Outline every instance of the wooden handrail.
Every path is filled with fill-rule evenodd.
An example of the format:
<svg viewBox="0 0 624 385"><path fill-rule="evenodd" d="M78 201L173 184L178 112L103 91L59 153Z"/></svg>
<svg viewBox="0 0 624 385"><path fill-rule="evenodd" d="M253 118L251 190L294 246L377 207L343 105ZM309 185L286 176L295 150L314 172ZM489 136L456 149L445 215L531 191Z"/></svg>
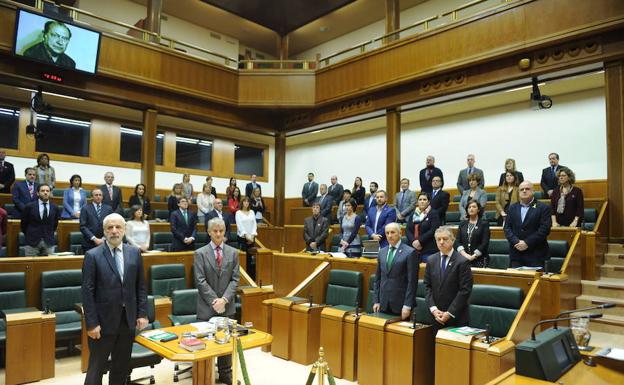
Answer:
<svg viewBox="0 0 624 385"><path fill-rule="evenodd" d="M599 233L599 229L602 222L606 214L607 207L608 205L608 201L604 201L602 205L593 230L595 233Z"/></svg>
<svg viewBox="0 0 624 385"><path fill-rule="evenodd" d="M530 309L531 302L534 301L539 300L539 298L533 298L537 296L538 290L541 280L536 276L523 302L523 303L510 327L508 332L504 339L504 340L512 342L515 340L521 340L526 338L529 336L521 336L517 335L519 329L519 325L525 317L525 315L529 313Z"/></svg>
<svg viewBox="0 0 624 385"><path fill-rule="evenodd" d="M316 278L327 269L330 268L330 263L326 261L320 263L308 277L307 277L292 290L285 296L292 297L297 296L304 290L311 285Z"/></svg>
<svg viewBox="0 0 624 385"><path fill-rule="evenodd" d="M581 235L581 231L577 230L572 242L571 246L569 248L564 261L561 268L560 273L561 274L567 274L567 268L573 256L574 252L576 248Z"/></svg>
<svg viewBox="0 0 624 385"><path fill-rule="evenodd" d="M258 286L255 281L251 278L244 268L239 266L240 277L250 286L255 287L253 288L258 287Z"/></svg>
<svg viewBox="0 0 624 385"><path fill-rule="evenodd" d="M457 12L471 7L489 0L475 0L455 8L454 9L441 14L440 16L443 17L450 15L452 15L452 20L457 20Z"/></svg>

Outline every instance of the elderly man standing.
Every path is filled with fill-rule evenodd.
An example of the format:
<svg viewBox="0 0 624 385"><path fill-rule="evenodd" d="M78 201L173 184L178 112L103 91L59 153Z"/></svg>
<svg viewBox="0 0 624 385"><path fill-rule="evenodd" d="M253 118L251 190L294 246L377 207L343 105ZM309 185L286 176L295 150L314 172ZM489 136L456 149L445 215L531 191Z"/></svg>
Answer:
<svg viewBox="0 0 624 385"><path fill-rule="evenodd" d="M412 215L416 206L416 192L409 189L410 183L409 179L403 178L400 182L400 191L396 193L394 201L396 213L397 222L405 223L407 218Z"/></svg>

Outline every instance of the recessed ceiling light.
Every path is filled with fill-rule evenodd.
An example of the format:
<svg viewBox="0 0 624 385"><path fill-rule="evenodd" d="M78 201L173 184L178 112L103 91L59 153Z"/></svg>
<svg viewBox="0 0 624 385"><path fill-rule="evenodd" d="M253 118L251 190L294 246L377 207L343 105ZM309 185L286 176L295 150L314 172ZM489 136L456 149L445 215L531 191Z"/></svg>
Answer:
<svg viewBox="0 0 624 385"><path fill-rule="evenodd" d="M329 29L329 27L325 26L321 26L319 29L320 32L327 32Z"/></svg>

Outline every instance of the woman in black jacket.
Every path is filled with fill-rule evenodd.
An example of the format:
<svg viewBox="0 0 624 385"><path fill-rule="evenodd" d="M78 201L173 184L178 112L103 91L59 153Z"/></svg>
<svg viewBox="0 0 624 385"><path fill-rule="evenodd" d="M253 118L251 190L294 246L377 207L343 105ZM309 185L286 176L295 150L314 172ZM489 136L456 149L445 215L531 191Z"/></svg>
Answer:
<svg viewBox="0 0 624 385"><path fill-rule="evenodd" d="M408 245L417 250L421 262L426 262L428 257L438 251L434 235L435 231L441 224L438 212L430 207L430 202L429 195L425 192L421 192L418 197L417 206L413 214L407 218L406 234L408 241Z"/></svg>
<svg viewBox="0 0 624 385"><path fill-rule="evenodd" d="M487 267L489 258L488 253L490 234L489 222L482 217L483 213L482 207L478 201L472 200L467 203L467 218L459 226L455 247L460 254L471 261L471 267Z"/></svg>

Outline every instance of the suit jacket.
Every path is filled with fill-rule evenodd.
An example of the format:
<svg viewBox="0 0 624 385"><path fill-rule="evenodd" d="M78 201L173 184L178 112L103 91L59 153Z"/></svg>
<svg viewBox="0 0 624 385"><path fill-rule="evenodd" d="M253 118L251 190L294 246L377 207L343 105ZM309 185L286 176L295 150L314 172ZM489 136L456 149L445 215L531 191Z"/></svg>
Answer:
<svg viewBox="0 0 624 385"><path fill-rule="evenodd" d="M368 215L368 213L371 207L375 207L376 206L376 202L375 193L373 193L368 196L367 196L364 201L364 207L365 215Z"/></svg>
<svg viewBox="0 0 624 385"><path fill-rule="evenodd" d="M183 242L185 238L192 237L196 237L196 227L198 219L196 214L189 210L187 210L188 223L185 221L181 211L176 209L171 215L170 219L171 231L173 235L173 239L171 245L171 251L177 251L194 250L195 248L194 242L188 245Z"/></svg>
<svg viewBox="0 0 624 385"><path fill-rule="evenodd" d="M542 170L542 172L540 184L543 191L545 195L544 198L549 198L547 191L550 190L554 190L558 185L558 179L555 173L560 169L566 166L558 165L554 174L551 167L547 167Z"/></svg>
<svg viewBox="0 0 624 385"><path fill-rule="evenodd" d="M230 232L230 226L232 222L232 216L228 213L226 211L222 211L221 216L222 214L222 219L224 220L226 228L226 233L228 233ZM218 217L219 217L219 215L217 211L213 209L212 211L205 215L205 227L207 232L208 230L208 222L212 219ZM226 239L227 238L227 234L226 235Z"/></svg>
<svg viewBox="0 0 624 385"><path fill-rule="evenodd" d="M540 202L534 199L530 206L523 222L521 218L521 203L516 203L511 205L508 211L504 226L505 235L510 244L510 259L513 261L531 260L543 263L544 260L549 258L549 247L547 242L547 238L550 232L552 223L550 206ZM528 249L524 251L519 251L512 246L523 240L528 244Z"/></svg>
<svg viewBox="0 0 624 385"><path fill-rule="evenodd" d="M342 200L344 189L342 185L338 183L334 184L336 185L331 185L331 183L328 187L328 194L333 200L334 204L338 205L341 200Z"/></svg>
<svg viewBox="0 0 624 385"><path fill-rule="evenodd" d="M120 188L116 186L112 185L113 195L112 201L109 195L108 188L106 184L99 186L103 194L103 203L108 205L114 210L112 211L123 215L123 203L122 192Z"/></svg>
<svg viewBox="0 0 624 385"><path fill-rule="evenodd" d="M74 208L74 197L73 188L69 188L64 191L63 198L63 210L61 214L61 218L66 219L76 219L73 215L75 213ZM87 202L87 191L83 189L80 189L80 207L82 208Z"/></svg>
<svg viewBox="0 0 624 385"><path fill-rule="evenodd" d="M116 263L106 242L85 253L82 269L82 300L87 328L91 329L99 325L103 335L116 335L125 305L126 320L130 329L134 329L138 318L147 318L147 296L145 287L142 257L138 248L127 244L123 244L123 262L124 268L123 283L117 268Z"/></svg>
<svg viewBox="0 0 624 385"><path fill-rule="evenodd" d="M431 208L437 211L439 215L441 224L445 224L445 219L446 213L448 209L450 201L450 194L445 191L440 189L433 197L433 190L432 195L430 202Z"/></svg>
<svg viewBox="0 0 624 385"><path fill-rule="evenodd" d="M373 234L377 234L381 235L380 247L384 247L388 245L385 234L385 228L386 224L391 223L396 221L396 213L395 209L387 205L385 205L382 209L377 225L376 232L375 229L375 222L376 218L377 206L374 206L370 208L366 222L366 230L369 236L372 236Z"/></svg>
<svg viewBox="0 0 624 385"><path fill-rule="evenodd" d="M496 198L496 209L497 207L496 216L497 220L500 216L500 212L503 211L507 212L512 204L519 202L519 194L518 187L514 187L510 195L507 190L501 186L497 189ZM509 204L508 208L506 206Z"/></svg>
<svg viewBox="0 0 624 385"><path fill-rule="evenodd" d="M431 180L433 177L438 176L442 179L442 188L444 184L444 182L442 170L436 167L433 167L431 174L428 179L426 174L427 168L421 169L419 175L421 190L430 194L433 190Z"/></svg>
<svg viewBox="0 0 624 385"><path fill-rule="evenodd" d="M455 244L456 250L459 246L463 246L466 253L473 254L475 250L479 250L481 256L473 261L471 261L471 266L480 265L477 261L482 261L482 267L487 266L488 256L488 252L490 237L490 231L489 222L482 217L477 223L474 229L470 235L468 233L468 227L469 221L463 221L460 223Z"/></svg>
<svg viewBox="0 0 624 385"><path fill-rule="evenodd" d="M518 185L524 181L523 173L519 171L515 171L516 183ZM499 185L497 186L501 186L504 184L506 175L506 172L503 172L499 178Z"/></svg>
<svg viewBox="0 0 624 385"><path fill-rule="evenodd" d="M379 251L376 272L376 279L374 285L373 302L380 304L381 311L400 315L403 307L415 308L416 290L418 282L419 261L415 250L404 243L401 243L395 253L392 265L389 267L387 263L389 250L389 246L384 247Z"/></svg>
<svg viewBox="0 0 624 385"><path fill-rule="evenodd" d="M416 206L416 192L408 189L404 193L400 191L396 193L394 201L397 214L401 214L405 218L413 213Z"/></svg>
<svg viewBox="0 0 624 385"><path fill-rule="evenodd" d="M434 236L435 231L439 228L441 224L438 213L432 209L420 223L418 240L421 242L422 249L417 253L427 255L433 253L437 250L437 245ZM415 224L413 220L415 216L411 215L407 218L405 233L407 237L410 247L415 240L414 234Z"/></svg>
<svg viewBox="0 0 624 385"><path fill-rule="evenodd" d="M366 188L362 186L361 188L357 190L354 189L350 192L352 192L352 197L356 202L359 206L364 204L364 201L366 193Z"/></svg>
<svg viewBox="0 0 624 385"><path fill-rule="evenodd" d="M311 216L304 219L304 239L307 246L309 246L311 242L316 242L320 249L325 249L325 242L328 236L329 224L329 220L323 216L319 216L315 227L314 220L312 216Z"/></svg>
<svg viewBox="0 0 624 385"><path fill-rule="evenodd" d="M103 204L101 206L101 212L99 218L93 203L88 203L83 208L81 212L79 221L80 223L80 230L83 235L84 240L83 245L83 249L85 252L90 249L95 247L97 245L90 239L94 236L101 239L103 236L103 221L106 216L113 213L112 209L109 205Z"/></svg>
<svg viewBox="0 0 624 385"><path fill-rule="evenodd" d="M312 181L311 184L308 182L303 185L301 196L304 201L304 205L307 206L311 206L312 204L315 200L318 193L319 186L317 182Z"/></svg>
<svg viewBox="0 0 624 385"><path fill-rule="evenodd" d="M441 271L441 256L439 252L432 255L428 258L424 277L425 293L425 298L428 308L435 306L441 311L447 311L453 315L449 320L445 326L465 326L469 324L469 302L473 284L473 280L470 262L454 249L447 264L444 276ZM436 322L437 329L443 327Z"/></svg>
<svg viewBox="0 0 624 385"><path fill-rule="evenodd" d="M334 202L332 197L328 194L326 194L325 197L321 196L318 197L317 201L319 202L320 206L320 210L321 216L325 217L326 218L331 222L332 211L332 207Z"/></svg>
<svg viewBox="0 0 624 385"><path fill-rule="evenodd" d="M2 248L3 244L4 235L7 234L8 212L0 207L0 248Z"/></svg>
<svg viewBox="0 0 624 385"><path fill-rule="evenodd" d="M468 180L468 168L465 168L460 171L458 176L457 185L458 190L461 195L465 190L469 190L470 186ZM473 174L480 175L481 181L478 186L482 189L484 188L484 175L482 170L475 167L473 167Z"/></svg>
<svg viewBox="0 0 624 385"><path fill-rule="evenodd" d="M245 195L250 198L252 196L254 188L253 184L250 182L246 184L245 191ZM262 192L260 184L256 182L256 187L258 187Z"/></svg>
<svg viewBox="0 0 624 385"><path fill-rule="evenodd" d="M0 189L0 193L11 193L11 188L15 180L15 176L14 167L10 162L4 161L3 166L0 166L0 184L4 184L4 187Z"/></svg>
<svg viewBox="0 0 624 385"><path fill-rule="evenodd" d="M12 199L16 210L16 214L21 217L21 213L23 212L24 208L27 204L38 200L37 190L39 185L35 182L33 184L33 191L32 195L30 194L27 183L26 181L21 181L14 184L12 190Z"/></svg>
<svg viewBox="0 0 624 385"><path fill-rule="evenodd" d="M132 207L133 205L137 205L141 206L143 210L143 214L145 214L149 216L151 213L151 204L149 198L145 196L143 198L143 203L142 205L139 199L136 195L132 195L129 200L129 207Z"/></svg>
<svg viewBox="0 0 624 385"><path fill-rule="evenodd" d="M483 210L487 203L487 192L479 188L478 187L473 198L469 198L470 189L466 190L463 194L460 201L459 208L460 216L460 220L465 220L467 212L466 211L466 207L470 199L478 201Z"/></svg>
<svg viewBox="0 0 624 385"><path fill-rule="evenodd" d="M35 246L43 239L48 246L56 245L54 234L57 228L60 215L60 211L58 207L50 201L48 201L48 214L47 218L43 219L40 217L38 200L26 205L22 213L21 222L21 229L25 236L26 245Z"/></svg>
<svg viewBox="0 0 624 385"><path fill-rule="evenodd" d="M210 243L195 251L194 260L194 266L195 284L198 290L197 314L197 318L201 320L209 320L211 317L220 315L225 316L231 316L235 314L235 298L240 276L238 251L224 242L222 246L222 260L221 269L217 266L215 254ZM220 314L216 313L211 304L215 298L225 298L227 302L224 313Z"/></svg>

